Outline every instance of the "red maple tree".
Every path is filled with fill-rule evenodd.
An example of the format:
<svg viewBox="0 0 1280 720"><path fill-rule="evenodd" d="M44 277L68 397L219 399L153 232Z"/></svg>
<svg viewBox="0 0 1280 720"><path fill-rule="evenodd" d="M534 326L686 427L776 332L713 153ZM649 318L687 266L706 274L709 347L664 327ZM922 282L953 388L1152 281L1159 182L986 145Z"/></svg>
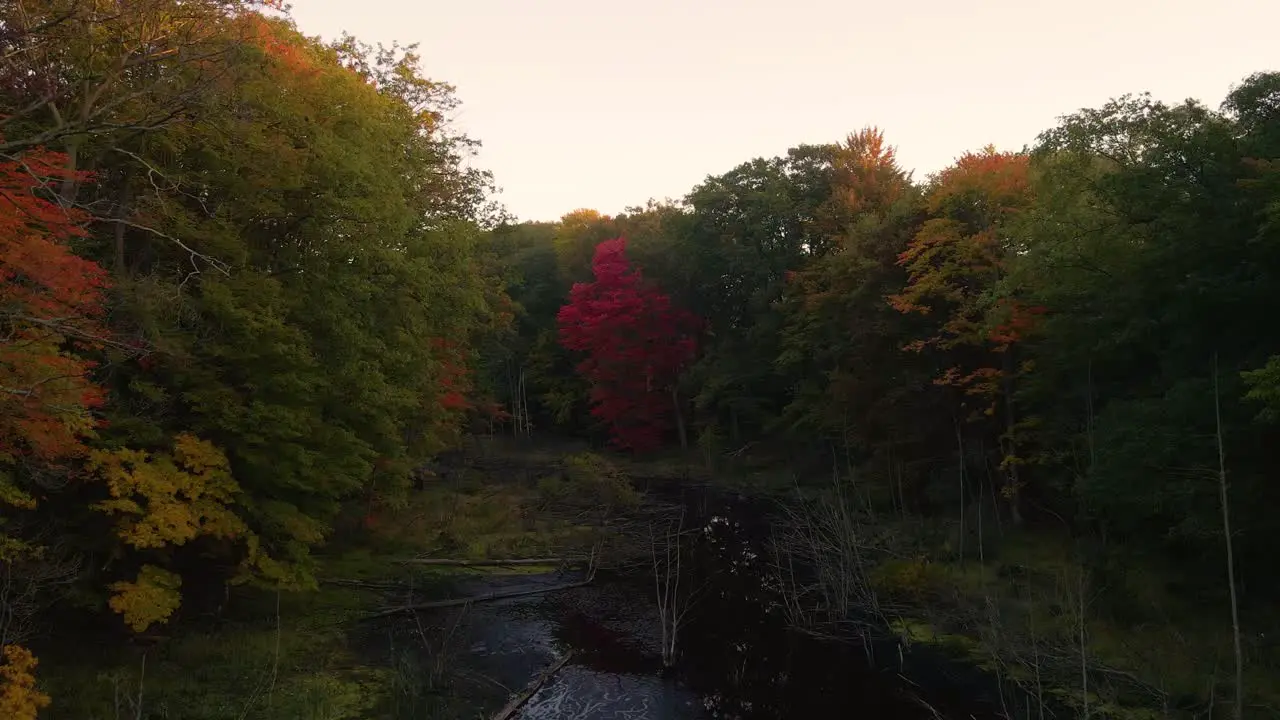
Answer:
<svg viewBox="0 0 1280 720"><path fill-rule="evenodd" d="M37 148L18 157L0 157L0 465L24 457L48 464L80 454L84 449L81 439L97 424L89 411L103 401L102 390L89 379L92 363L75 352L100 343L106 273L99 265L73 255L67 244L84 235L85 214L56 202L52 187L68 176L63 155ZM15 494L1 499L22 504L30 501Z"/></svg>
<svg viewBox="0 0 1280 720"><path fill-rule="evenodd" d="M695 333L700 321L692 314L673 306L669 297L644 279L639 269L633 268L626 255L625 237L601 242L595 250L592 266L595 282L574 284L568 304L562 307L557 316L561 344L567 349L588 354L576 368L591 384L592 415L608 424L613 444L621 448L642 452L659 446L677 407L674 389L681 371L696 353Z"/></svg>

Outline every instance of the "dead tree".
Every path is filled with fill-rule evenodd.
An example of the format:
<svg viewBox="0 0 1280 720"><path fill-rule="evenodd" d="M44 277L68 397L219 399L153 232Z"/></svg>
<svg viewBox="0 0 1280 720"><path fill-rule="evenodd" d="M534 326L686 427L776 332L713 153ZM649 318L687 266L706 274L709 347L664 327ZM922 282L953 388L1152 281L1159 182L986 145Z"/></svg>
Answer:
<svg viewBox="0 0 1280 720"><path fill-rule="evenodd" d="M697 594L697 586L688 578L684 577L683 558L687 551L689 531L685 528L686 512L682 506L677 516L667 520L664 526L651 522L649 526L649 543L655 593L661 631L661 652L664 669L674 667L677 655L679 634L689 610L693 607Z"/></svg>

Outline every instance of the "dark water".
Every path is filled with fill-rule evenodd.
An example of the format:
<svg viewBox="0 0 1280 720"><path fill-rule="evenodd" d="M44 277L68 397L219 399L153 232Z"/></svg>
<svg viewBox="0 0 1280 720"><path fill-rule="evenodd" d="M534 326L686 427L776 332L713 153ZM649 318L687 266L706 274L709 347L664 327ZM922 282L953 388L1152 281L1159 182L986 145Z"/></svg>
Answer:
<svg viewBox="0 0 1280 720"><path fill-rule="evenodd" d="M994 718L994 713L967 688L935 688L925 691L900 677L896 661L891 668L875 668L865 648L817 640L788 630L762 558L767 521L759 513L723 505L695 519L702 531L694 535L685 564L686 582L698 582L699 595L681 632L676 666L664 672L661 660L661 638L652 577L599 577L589 586L539 595L478 604L451 620L452 671L470 679L469 693L485 696L485 705L494 708L569 651L572 659L513 716L527 720L560 719L603 720L679 720L701 718ZM574 577L525 574L506 576L479 575L456 588L464 594L565 583Z"/></svg>

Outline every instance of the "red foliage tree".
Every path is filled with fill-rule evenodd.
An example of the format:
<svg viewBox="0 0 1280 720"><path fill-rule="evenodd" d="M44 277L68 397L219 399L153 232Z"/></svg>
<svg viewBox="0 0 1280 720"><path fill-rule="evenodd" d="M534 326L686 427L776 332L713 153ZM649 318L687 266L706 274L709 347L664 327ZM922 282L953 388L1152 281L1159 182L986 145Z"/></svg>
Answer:
<svg viewBox="0 0 1280 720"><path fill-rule="evenodd" d="M574 284L569 301L557 314L561 344L567 349L588 354L576 368L591 384L592 414L609 425L613 443L620 447L642 452L658 447L674 413L678 411L675 388L681 370L694 356L696 349L694 337L699 321L689 312L673 307L668 296L644 280L640 271L632 268L626 254L626 239L620 238L599 243L595 251L592 266L595 282Z"/></svg>
<svg viewBox="0 0 1280 720"><path fill-rule="evenodd" d="M53 201L52 186L68 176L63 155L38 149L16 157L0 157L0 470L22 458L48 465L84 452L82 438L96 425L90 411L104 400L101 391L88 377L92 364L74 351L100 343L106 273L100 266L72 254L67 243L83 235L87 216ZM33 500L16 488L0 486L0 501L28 506Z"/></svg>

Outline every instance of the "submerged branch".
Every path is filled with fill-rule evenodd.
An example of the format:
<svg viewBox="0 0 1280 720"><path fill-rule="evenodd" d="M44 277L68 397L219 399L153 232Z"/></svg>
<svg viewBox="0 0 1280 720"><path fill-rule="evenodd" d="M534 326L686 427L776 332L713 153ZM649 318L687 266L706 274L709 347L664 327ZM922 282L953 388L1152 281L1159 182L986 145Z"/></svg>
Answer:
<svg viewBox="0 0 1280 720"><path fill-rule="evenodd" d="M491 720L508 720L556 673L572 658L574 653L571 649L566 655L547 668L517 695L510 700L507 704L493 716Z"/></svg>

